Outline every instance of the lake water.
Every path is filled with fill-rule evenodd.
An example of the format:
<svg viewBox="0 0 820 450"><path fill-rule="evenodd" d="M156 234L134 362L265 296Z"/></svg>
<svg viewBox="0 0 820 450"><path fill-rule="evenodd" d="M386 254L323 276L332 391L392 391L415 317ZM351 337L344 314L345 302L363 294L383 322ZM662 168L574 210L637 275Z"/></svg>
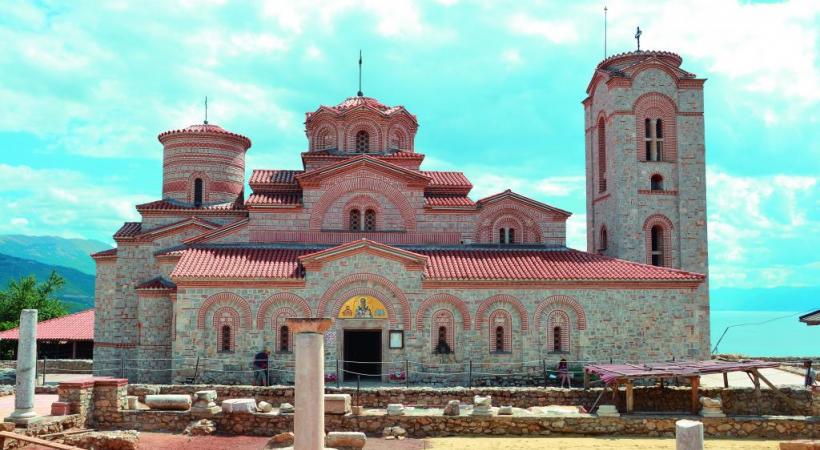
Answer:
<svg viewBox="0 0 820 450"><path fill-rule="evenodd" d="M755 311L711 310L711 346L713 347L727 326L745 323L757 323L784 316L791 315L791 317L775 320L768 323L734 327L729 330L718 348L718 353L737 353L753 356L820 356L820 326L809 326L797 320L801 313L794 311Z"/></svg>

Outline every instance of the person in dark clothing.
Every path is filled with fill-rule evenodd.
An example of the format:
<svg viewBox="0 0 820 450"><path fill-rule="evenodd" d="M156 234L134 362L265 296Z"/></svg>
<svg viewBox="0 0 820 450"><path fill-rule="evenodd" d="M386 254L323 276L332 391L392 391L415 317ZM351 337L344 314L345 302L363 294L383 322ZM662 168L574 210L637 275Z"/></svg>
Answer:
<svg viewBox="0 0 820 450"><path fill-rule="evenodd" d="M806 370L804 383L805 387L809 388L813 386L815 382L816 378L816 371L812 367L812 361L807 359L804 363L804 367Z"/></svg>
<svg viewBox="0 0 820 450"><path fill-rule="evenodd" d="M444 338L440 338L437 345L435 350L437 354L447 354L451 353L451 349L449 345Z"/></svg>
<svg viewBox="0 0 820 450"><path fill-rule="evenodd" d="M268 386L269 384L268 376L269 350L266 348L255 355L253 363L255 384L259 386Z"/></svg>

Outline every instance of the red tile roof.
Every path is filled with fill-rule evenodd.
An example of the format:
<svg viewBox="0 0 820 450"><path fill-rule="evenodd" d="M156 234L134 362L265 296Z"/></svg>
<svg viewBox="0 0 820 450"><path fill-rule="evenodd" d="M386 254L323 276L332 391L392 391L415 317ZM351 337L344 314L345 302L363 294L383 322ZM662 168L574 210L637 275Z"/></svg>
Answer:
<svg viewBox="0 0 820 450"><path fill-rule="evenodd" d="M185 250L182 257L171 274L171 278L259 278L292 279L303 278L298 262L299 256L317 251L316 249L254 248L196 248Z"/></svg>
<svg viewBox="0 0 820 450"><path fill-rule="evenodd" d="M625 280L702 280L704 275L667 268L646 265L570 249L563 250L533 250L472 249L468 250L414 250L414 252L429 256L429 263L425 273L428 278L447 280Z"/></svg>
<svg viewBox="0 0 820 450"><path fill-rule="evenodd" d="M336 153L326 150L315 150L308 152L304 152L301 154L303 159L306 157L313 158L311 157L324 158L334 158L343 159L356 156L359 154L351 153ZM372 156L382 159L389 159L393 158L398 159L424 159L424 154L406 151L395 151L395 152L384 154L369 154Z"/></svg>
<svg viewBox="0 0 820 450"><path fill-rule="evenodd" d="M93 258L104 257L115 257L117 254L117 248L110 248L112 249L105 250L91 254L90 256Z"/></svg>
<svg viewBox="0 0 820 450"><path fill-rule="evenodd" d="M301 170L276 170L254 169L249 180L249 184L297 184L294 176L304 172Z"/></svg>
<svg viewBox="0 0 820 450"><path fill-rule="evenodd" d="M430 177L432 179L429 187L438 186L451 186L468 187L472 188L473 186L467 178L462 172L442 171L421 171L421 173Z"/></svg>
<svg viewBox="0 0 820 450"><path fill-rule="evenodd" d="M195 124L182 129L171 130L158 134L158 140L163 143L166 138L175 135L206 134L213 134L229 136L237 139L243 142L245 149L250 148L251 144L250 139L242 135L228 131L217 125L213 124Z"/></svg>
<svg viewBox="0 0 820 450"><path fill-rule="evenodd" d="M204 205L200 207L195 207L165 200L160 200L152 202L136 205L136 209L141 212L146 211L244 211L244 205L236 202L232 202L209 205Z"/></svg>
<svg viewBox="0 0 820 450"><path fill-rule="evenodd" d="M297 206L302 204L302 196L301 192L263 192L261 193L254 193L249 196L245 203L247 205L252 207L255 206Z"/></svg>
<svg viewBox="0 0 820 450"><path fill-rule="evenodd" d="M176 285L172 282L160 276L151 279L136 286L135 290L176 290Z"/></svg>
<svg viewBox="0 0 820 450"><path fill-rule="evenodd" d="M413 249L412 252L430 257L424 273L427 280L495 280L528 281L588 281L592 280L615 281L699 281L704 279L703 275L679 270L636 263L569 249ZM217 278L303 278L298 266L298 257L323 250L304 248L293 249L281 248L222 248L186 249L171 277Z"/></svg>
<svg viewBox="0 0 820 450"><path fill-rule="evenodd" d="M468 197L460 195L429 195L425 197L425 205L433 207L474 207L475 203Z"/></svg>
<svg viewBox="0 0 820 450"><path fill-rule="evenodd" d="M115 233L113 237L116 239L126 237L132 237L137 235L141 233L141 228L142 226L140 222L125 222Z"/></svg>
<svg viewBox="0 0 820 450"><path fill-rule="evenodd" d="M37 340L94 340L94 320L95 314L94 309L90 309L62 317L42 321L37 324ZM16 328L0 332L0 340L17 340L19 337L19 329Z"/></svg>

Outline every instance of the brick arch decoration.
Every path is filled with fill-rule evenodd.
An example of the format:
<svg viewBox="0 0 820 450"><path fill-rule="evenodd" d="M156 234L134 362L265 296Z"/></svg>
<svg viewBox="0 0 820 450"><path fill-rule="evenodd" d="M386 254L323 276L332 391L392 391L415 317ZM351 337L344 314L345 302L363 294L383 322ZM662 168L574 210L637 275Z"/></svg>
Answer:
<svg viewBox="0 0 820 450"><path fill-rule="evenodd" d="M202 179L202 199L203 203L209 202L210 193L212 189L210 177L204 172L198 171L190 174L187 181L187 200L190 204L194 202L195 188L195 180L198 178Z"/></svg>
<svg viewBox="0 0 820 450"><path fill-rule="evenodd" d="M570 351L571 347L570 332L571 321L568 314L564 311L560 309L555 309L549 312L547 323L548 324L547 335L547 347L548 351L554 351L555 348L554 327L558 326L560 329L561 351Z"/></svg>
<svg viewBox="0 0 820 450"><path fill-rule="evenodd" d="M514 238L515 243L528 243L526 234L527 232L523 222L517 217L509 215L503 215L495 221L492 227L492 237L495 242L501 243L499 230L503 228L512 229L516 230Z"/></svg>
<svg viewBox="0 0 820 450"><path fill-rule="evenodd" d="M339 294L344 290L356 283L364 283L377 286L389 292L398 302L402 312L403 326L404 330L411 330L411 321L409 301L405 295L396 285L386 278L377 274L367 273L357 273L345 277L334 282L325 292L320 299L316 311L316 317L321 317L325 316L327 307L330 302L335 299L339 302ZM391 321L395 318L395 314L390 314ZM386 307L392 308L392 305L385 304Z"/></svg>
<svg viewBox="0 0 820 450"><path fill-rule="evenodd" d="M492 208L483 211L476 220L476 229L474 233L474 238L476 242L483 243L493 243L496 238L497 230L496 223L505 216L511 216L520 222L523 228L520 235L523 243L533 244L541 242L542 232L540 225L538 223L525 208L515 204L508 204L500 207Z"/></svg>
<svg viewBox="0 0 820 450"><path fill-rule="evenodd" d="M235 308L231 306L222 306L213 314L213 326L215 329L217 336L217 352L234 352L236 348L236 332L237 324L240 323L240 318ZM222 345L224 337L224 332L223 330L226 325L228 327L230 332L228 350L224 350Z"/></svg>
<svg viewBox="0 0 820 450"><path fill-rule="evenodd" d="M666 73L670 78L671 84L675 85L680 77L671 68L664 64L657 62L650 62L648 63L641 63L639 67L630 74L629 75L631 80L635 80L639 74L645 71L653 69L660 70Z"/></svg>
<svg viewBox="0 0 820 450"><path fill-rule="evenodd" d="M316 127L310 138L309 146L311 150L325 150L324 143L321 138L326 134L329 134L332 139L332 143L337 147L339 146L338 141L338 129L332 122L323 122Z"/></svg>
<svg viewBox="0 0 820 450"><path fill-rule="evenodd" d="M265 324L269 311L273 308L290 307L301 312L302 317L311 317L311 311L307 302L302 298L294 294L287 292L282 292L271 295L259 307L256 319L256 330L265 330Z"/></svg>
<svg viewBox="0 0 820 450"><path fill-rule="evenodd" d="M397 208L403 219L407 231L414 231L416 226L416 219L414 209L401 191L394 187L386 184L383 181L367 177L356 177L334 185L324 193L311 209L309 227L311 231L320 231L325 214L330 207L340 196L353 192L360 192L379 193L383 195Z"/></svg>
<svg viewBox="0 0 820 450"><path fill-rule="evenodd" d="M534 317L536 321L536 330L540 331L541 327L542 317L545 311L551 312L554 309L565 307L573 311L577 319L577 325L579 332L587 329L587 321L585 312L582 306L578 303L576 299L572 297L563 295L554 295L547 298L536 307Z"/></svg>
<svg viewBox="0 0 820 450"><path fill-rule="evenodd" d="M251 328L251 311L250 306L246 300L236 294L228 292L222 292L211 296L203 302L199 309L197 321L197 329L204 329L206 320L207 313L215 306L229 306L233 308L238 312L240 319L240 328Z"/></svg>
<svg viewBox="0 0 820 450"><path fill-rule="evenodd" d="M449 346L452 353L454 353L456 348L455 329L455 321L453 313L449 309L441 308L436 310L432 313L430 318L431 324L430 342L432 351L433 349L434 352L438 344L438 339L439 327L445 327L445 340Z"/></svg>
<svg viewBox="0 0 820 450"><path fill-rule="evenodd" d="M661 243L663 247L663 267L672 267L672 231L674 228L673 223L666 216L659 214L655 214L648 217L644 222L643 227L645 238L646 264L651 264L651 228L659 224L663 231L663 242Z"/></svg>
<svg viewBox="0 0 820 450"><path fill-rule="evenodd" d="M378 127L373 119L362 118L363 119L350 123L345 130L344 141L346 146L345 151L356 151L356 134L362 130L366 131L369 135L369 153L377 152L383 150L383 141L382 130Z"/></svg>
<svg viewBox="0 0 820 450"><path fill-rule="evenodd" d="M492 325L488 327L489 351L492 352L512 352L512 319L511 315L507 310L499 308L494 310L490 315L489 321ZM502 326L503 328L503 345L500 350L496 344L496 328L494 327L496 318L501 318L503 322Z"/></svg>
<svg viewBox="0 0 820 450"><path fill-rule="evenodd" d="M407 128L403 124L395 123L391 125L387 134L388 140L388 148L392 145L393 136L397 136L400 141L399 150L408 150L412 149L412 143L411 134Z"/></svg>
<svg viewBox="0 0 820 450"><path fill-rule="evenodd" d="M475 314L476 320L476 330L480 331L487 321L487 312L490 307L499 303L508 305L517 311L520 319L521 331L527 331L529 327L528 324L528 315L526 309L520 301L514 297L503 294L498 294L488 298L481 302Z"/></svg>
<svg viewBox="0 0 820 450"><path fill-rule="evenodd" d="M332 313L331 317L336 317L344 302L349 299L356 296L371 296L381 300L387 310L388 316L388 321L392 327L396 327L398 324L398 319L396 316L393 304L390 300L390 295L386 295L383 291L376 289L365 287L359 287L345 291L339 295L333 303Z"/></svg>
<svg viewBox="0 0 820 450"><path fill-rule="evenodd" d="M606 128L606 116L603 110L598 115L598 119L596 123L596 148L597 158L593 158L592 161L597 164L598 188L598 192L602 193L607 191L607 175Z"/></svg>
<svg viewBox="0 0 820 450"><path fill-rule="evenodd" d="M433 306L437 304L450 304L460 313L463 324L463 330L468 331L471 329L471 317L464 301L453 295L445 293L439 293L425 299L419 306L416 315L416 330L421 330L424 326L425 313Z"/></svg>
<svg viewBox="0 0 820 450"><path fill-rule="evenodd" d="M636 122L636 143L637 157L639 161L646 161L646 157L644 140L645 132L645 119L650 118L658 118L662 120L664 124L663 130L664 134L663 139L663 161L677 162L677 141L676 122L677 108L675 102L669 97L663 94L656 92L650 92L641 95L635 100L632 113L634 113Z"/></svg>
<svg viewBox="0 0 820 450"><path fill-rule="evenodd" d="M370 193L366 194L360 194L349 199L343 208L342 224L344 229L348 229L350 211L354 209L359 209L361 215L360 218L361 223L364 223L365 215L366 210L371 209L376 213L376 230L382 229L384 227L383 220L383 212L380 204L376 198Z"/></svg>
<svg viewBox="0 0 820 450"><path fill-rule="evenodd" d="M279 307L276 311L274 315L272 315L270 325L275 337L275 352L282 352L282 335L280 327L283 326L287 326L285 320L292 317L297 317L295 310L290 307ZM293 333L289 326L288 331L287 348L283 351L291 351L293 342Z"/></svg>

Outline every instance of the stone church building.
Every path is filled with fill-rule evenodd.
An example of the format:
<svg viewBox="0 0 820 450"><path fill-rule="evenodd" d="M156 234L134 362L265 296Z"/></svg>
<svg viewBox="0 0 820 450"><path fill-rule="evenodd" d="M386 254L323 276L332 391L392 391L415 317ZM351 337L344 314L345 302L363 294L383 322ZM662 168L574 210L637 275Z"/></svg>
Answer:
<svg viewBox="0 0 820 450"><path fill-rule="evenodd" d="M136 206L142 221L125 223L113 236L118 248L96 254L95 370L103 375L123 370L140 381L166 382L188 376L194 368L216 381L249 381L252 356L265 347L270 348L273 371L293 368L292 334L285 324L287 317L324 316L336 319L326 338L327 366L368 374L436 366L473 362L501 370L521 362L571 360L655 361L709 357L709 343L703 96L703 80L681 68L682 58L669 52L639 51L611 56L596 66L583 101L586 143L587 251L566 248L566 221L572 213L507 190L479 200L469 197L472 185L462 172L423 171L424 155L414 148L418 119L403 106L388 106L362 94L306 114L307 149L301 155L302 169L253 169L245 193L245 156L251 139L207 123L162 133L157 137L164 148L162 198Z"/></svg>

